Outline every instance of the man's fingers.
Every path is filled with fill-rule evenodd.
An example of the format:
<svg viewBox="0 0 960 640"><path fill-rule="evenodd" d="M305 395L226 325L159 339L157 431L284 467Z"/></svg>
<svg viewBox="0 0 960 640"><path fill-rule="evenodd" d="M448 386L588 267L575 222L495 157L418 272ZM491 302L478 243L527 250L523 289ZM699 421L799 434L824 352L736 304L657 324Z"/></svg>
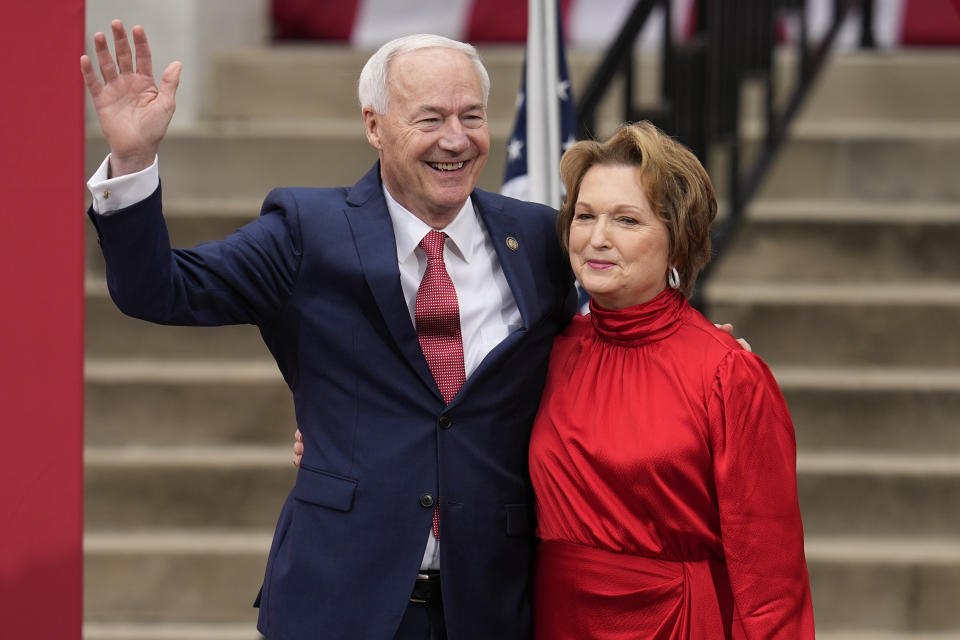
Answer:
<svg viewBox="0 0 960 640"><path fill-rule="evenodd" d="M751 346L748 341L742 338L740 338L736 340L746 351L751 352L753 351Z"/></svg>
<svg viewBox="0 0 960 640"><path fill-rule="evenodd" d="M114 60L110 53L107 43L106 36L101 32L94 33L94 46L101 74L105 83L108 83L115 79L118 75Z"/></svg>
<svg viewBox="0 0 960 640"><path fill-rule="evenodd" d="M118 20L114 20L111 24L114 40L114 45L118 69L121 74L128 73L133 73L133 58L128 38L122 21Z"/></svg>
<svg viewBox="0 0 960 640"><path fill-rule="evenodd" d="M733 325L729 323L719 324L714 323L716 327L732 335L733 333Z"/></svg>
<svg viewBox="0 0 960 640"><path fill-rule="evenodd" d="M152 65L152 57L145 31L142 26L137 25L133 27L132 32L136 57L136 72L143 75L153 76Z"/></svg>
<svg viewBox="0 0 960 640"><path fill-rule="evenodd" d="M96 98L103 89L103 84L96 72L93 65L92 61L85 53L80 60L81 70L85 83L92 98Z"/></svg>
<svg viewBox="0 0 960 640"><path fill-rule="evenodd" d="M296 442L301 442L301 444L303 440L301 431L298 429L296 429L294 438Z"/></svg>
<svg viewBox="0 0 960 640"><path fill-rule="evenodd" d="M178 86L182 65L179 61L174 61L169 64L162 75L159 88L160 94L164 96L169 100L170 104L174 104L176 91Z"/></svg>

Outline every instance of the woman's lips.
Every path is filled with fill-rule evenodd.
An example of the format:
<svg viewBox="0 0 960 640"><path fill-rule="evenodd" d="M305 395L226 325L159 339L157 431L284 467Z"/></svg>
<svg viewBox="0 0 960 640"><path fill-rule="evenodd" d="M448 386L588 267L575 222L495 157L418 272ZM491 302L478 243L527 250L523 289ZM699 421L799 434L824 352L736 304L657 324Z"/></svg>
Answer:
<svg viewBox="0 0 960 640"><path fill-rule="evenodd" d="M614 263L608 261L594 260L588 260L587 265L594 269L603 270L612 267Z"/></svg>

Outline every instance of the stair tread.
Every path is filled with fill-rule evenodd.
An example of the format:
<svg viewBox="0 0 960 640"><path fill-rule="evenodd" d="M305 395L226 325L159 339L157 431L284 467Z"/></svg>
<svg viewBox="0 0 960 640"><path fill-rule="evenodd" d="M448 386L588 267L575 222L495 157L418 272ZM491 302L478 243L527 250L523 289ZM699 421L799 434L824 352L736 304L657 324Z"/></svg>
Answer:
<svg viewBox="0 0 960 640"><path fill-rule="evenodd" d="M952 307L960 305L960 283L951 281L939 282L835 282L831 283L815 282L724 282L710 281L705 290L706 298L712 302L737 303L760 303L784 305L797 304L811 304L862 305L868 304L902 306L921 304Z"/></svg>
<svg viewBox="0 0 960 640"><path fill-rule="evenodd" d="M923 201L889 202L867 202L835 198L831 199L816 199L783 197L759 199L750 206L745 222L807 222L825 224L839 224L860 223L864 224L895 223L907 226L926 223L960 222L960 206L953 202Z"/></svg>
<svg viewBox="0 0 960 640"><path fill-rule="evenodd" d="M857 473L884 475L939 476L953 476L960 477L960 452L948 453L850 452L801 452L797 455L797 468L799 473L844 474Z"/></svg>
<svg viewBox="0 0 960 640"><path fill-rule="evenodd" d="M160 531L155 530L145 531L111 530L107 531L85 531L83 545L86 553L128 553L132 554L145 553L208 554L218 555L243 554L261 555L267 551L272 540L273 532L264 530L245 531L218 529L187 529Z"/></svg>
<svg viewBox="0 0 960 640"><path fill-rule="evenodd" d="M772 367L779 385L784 388L889 391L905 390L944 391L960 391L960 368L951 367L877 366L815 366L785 365Z"/></svg>
<svg viewBox="0 0 960 640"><path fill-rule="evenodd" d="M135 467L139 469L147 467L184 467L218 469L237 469L274 468L291 466L292 452L290 447L284 446L231 445L175 446L134 445L114 446L96 446L84 447L84 462L86 466L107 467Z"/></svg>
<svg viewBox="0 0 960 640"><path fill-rule="evenodd" d="M261 640L262 636L257 631L254 624L249 622L244 624L228 623L150 623L85 621L83 625L83 640Z"/></svg>
<svg viewBox="0 0 960 640"><path fill-rule="evenodd" d="M180 529L160 531L98 530L84 532L84 550L89 553L118 553L235 554L262 554L270 545L273 532L265 530L239 530L235 529ZM805 543L807 557L820 561L858 561L923 562L940 561L952 564L960 562L960 537L913 536L807 535Z"/></svg>
<svg viewBox="0 0 960 640"><path fill-rule="evenodd" d="M194 384L203 383L256 383L282 381L282 377L275 362L267 358L218 360L208 359L166 359L111 357L88 357L85 361L84 377L87 382L108 383L140 383L173 382Z"/></svg>
<svg viewBox="0 0 960 640"><path fill-rule="evenodd" d="M954 565L960 563L960 537L952 538L912 536L908 537L866 536L807 536L805 540L805 552L808 559L819 561L832 561L866 563L880 562L901 564L906 563L941 563Z"/></svg>

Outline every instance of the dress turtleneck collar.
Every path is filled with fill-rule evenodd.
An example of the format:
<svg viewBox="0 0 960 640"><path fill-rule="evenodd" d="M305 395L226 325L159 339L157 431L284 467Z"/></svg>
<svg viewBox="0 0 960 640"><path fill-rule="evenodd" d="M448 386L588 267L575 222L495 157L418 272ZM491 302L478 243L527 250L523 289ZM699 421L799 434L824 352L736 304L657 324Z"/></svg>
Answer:
<svg viewBox="0 0 960 640"><path fill-rule="evenodd" d="M641 304L617 310L612 310L601 307L591 297L590 304L590 317L595 331L606 340L623 343L646 343L660 340L674 333L679 327L679 319L687 304L686 299L677 291L668 287L654 298Z"/></svg>

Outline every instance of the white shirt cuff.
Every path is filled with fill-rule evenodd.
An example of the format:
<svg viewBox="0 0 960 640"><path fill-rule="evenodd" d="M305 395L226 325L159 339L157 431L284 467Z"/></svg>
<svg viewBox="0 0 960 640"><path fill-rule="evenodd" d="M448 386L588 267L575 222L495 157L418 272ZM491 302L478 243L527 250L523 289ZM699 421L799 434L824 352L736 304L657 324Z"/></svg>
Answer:
<svg viewBox="0 0 960 640"><path fill-rule="evenodd" d="M155 155L152 165L138 172L108 179L110 154L108 154L104 161L88 181L87 185L93 199L92 205L95 212L102 215L108 215L116 211L140 202L150 196L159 185L158 159Z"/></svg>

